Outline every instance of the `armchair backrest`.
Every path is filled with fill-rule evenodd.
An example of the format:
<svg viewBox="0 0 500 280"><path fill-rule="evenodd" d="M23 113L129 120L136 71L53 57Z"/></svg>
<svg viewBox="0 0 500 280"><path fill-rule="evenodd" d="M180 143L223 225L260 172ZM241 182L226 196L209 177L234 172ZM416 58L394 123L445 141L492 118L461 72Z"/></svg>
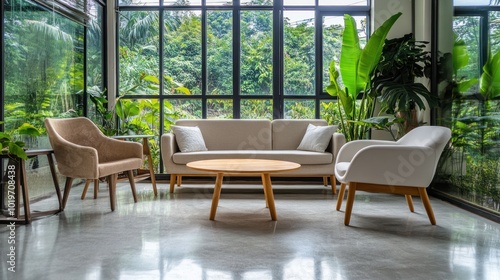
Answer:
<svg viewBox="0 0 500 280"><path fill-rule="evenodd" d="M413 129L396 142L401 145L423 146L442 151L449 140L451 136L451 131L449 128L440 126L421 126Z"/></svg>
<svg viewBox="0 0 500 280"><path fill-rule="evenodd" d="M411 130L400 139L397 142L398 145L402 145L421 146L431 148L434 152L436 158L435 163L435 169L440 157L446 145L449 141L451 137L451 131L449 128L440 126L421 126Z"/></svg>
<svg viewBox="0 0 500 280"><path fill-rule="evenodd" d="M54 139L61 138L69 142L79 145L91 147L95 147L99 145L99 140L106 136L99 130L99 129L90 119L83 117L77 117L75 118L57 119L47 118L45 122L46 123L47 131L49 135L49 139Z"/></svg>

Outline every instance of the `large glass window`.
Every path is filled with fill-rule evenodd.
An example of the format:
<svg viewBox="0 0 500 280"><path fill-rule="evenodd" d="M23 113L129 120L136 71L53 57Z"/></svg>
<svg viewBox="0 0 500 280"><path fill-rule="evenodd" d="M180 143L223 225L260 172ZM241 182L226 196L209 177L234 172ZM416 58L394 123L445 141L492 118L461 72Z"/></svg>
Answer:
<svg viewBox="0 0 500 280"><path fill-rule="evenodd" d="M125 11L120 13L119 22L119 75L120 79L119 88L119 95L159 95L159 90L160 79L159 70L159 60L160 56L159 45L159 15L158 11Z"/></svg>
<svg viewBox="0 0 500 280"><path fill-rule="evenodd" d="M284 14L284 88L284 95L315 95L315 44L314 11L285 11Z"/></svg>
<svg viewBox="0 0 500 280"><path fill-rule="evenodd" d="M498 45L500 30L498 23L499 16L498 1L463 1L455 1L455 13L453 20L452 30L440 34L438 44L440 51L439 56L440 68L448 70L443 83L439 85L441 100L438 120L440 124L448 126L452 129L451 145L444 150L439 170L439 184L435 185L434 190L449 197L470 203L482 211L486 210L498 214L500 210L500 140L500 93L497 89L498 76L500 49ZM477 6L479 3L486 6Z"/></svg>
<svg viewBox="0 0 500 280"><path fill-rule="evenodd" d="M76 4L64 11L58 10L53 11L49 6L40 6L33 1L17 0L3 1L2 36L3 53L0 57L3 63L2 74L2 111L3 131L13 135L14 139L25 141L27 149L49 148L50 144L45 133L44 119L48 117L59 118L81 116L87 113L84 108L88 107L89 116L96 120L97 115L90 102L86 100L86 91L91 88L98 92L103 91L103 68L103 7L99 1L86 1L86 6ZM26 162L27 178L31 198L35 198L53 193L52 180L46 159L34 157ZM20 135L16 133L17 128L24 124L32 124L43 134L39 137Z"/></svg>
<svg viewBox="0 0 500 280"><path fill-rule="evenodd" d="M187 11L166 11L164 15L164 28L165 32L164 37L164 76L166 79L164 85L164 94L184 94L186 93L177 89L178 83L182 83L189 90L191 95L201 95L202 91L201 74L202 68L201 57L201 12L194 10Z"/></svg>
<svg viewBox="0 0 500 280"><path fill-rule="evenodd" d="M335 100L324 91L329 78L325 72L331 60L338 58L343 27L343 13L355 12L360 29L364 29L369 11L368 1L337 1L333 4L323 1L286 1L258 0L222 1L214 0L198 1L185 1L119 0L119 100L157 99L159 103L160 130L157 135L169 131L172 124L179 118L249 118L262 119L285 118L321 118L329 111L323 109Z"/></svg>

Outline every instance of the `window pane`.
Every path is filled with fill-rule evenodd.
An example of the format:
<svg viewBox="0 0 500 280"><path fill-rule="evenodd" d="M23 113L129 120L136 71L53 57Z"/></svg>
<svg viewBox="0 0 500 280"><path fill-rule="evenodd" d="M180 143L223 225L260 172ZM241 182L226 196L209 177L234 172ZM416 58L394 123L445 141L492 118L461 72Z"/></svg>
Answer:
<svg viewBox="0 0 500 280"><path fill-rule="evenodd" d="M266 100L250 99L242 100L240 105L241 110L240 119L272 119L272 101L267 99Z"/></svg>
<svg viewBox="0 0 500 280"><path fill-rule="evenodd" d="M284 101L284 105L285 109L284 116L285 119L315 119L315 100L295 100L289 99Z"/></svg>
<svg viewBox="0 0 500 280"><path fill-rule="evenodd" d="M272 37L272 11L243 11L241 15L241 94L264 95L272 95L272 48L273 44Z"/></svg>
<svg viewBox="0 0 500 280"><path fill-rule="evenodd" d="M84 27L58 14L44 9L27 1L23 1L14 9L6 10L2 23L5 29L4 40L4 68L4 84L5 88L2 106L4 113L4 131L9 133L24 123L29 123L44 131L44 117L71 117L83 115L84 63ZM45 139L30 137L31 139L20 139L26 141L29 148L47 148L51 146Z"/></svg>
<svg viewBox="0 0 500 280"><path fill-rule="evenodd" d="M336 101L324 100L321 101L320 102L320 116L318 116L322 119L324 119L331 125L340 125L340 118L338 106L338 105Z"/></svg>
<svg viewBox="0 0 500 280"><path fill-rule="evenodd" d="M131 94L136 95L158 95L159 76L159 16L158 12L146 11L121 11L119 18L119 93L121 95Z"/></svg>
<svg viewBox="0 0 500 280"><path fill-rule="evenodd" d="M231 99L210 99L208 100L207 101L207 118L212 119L210 118L232 119L233 117L233 100Z"/></svg>
<svg viewBox="0 0 500 280"><path fill-rule="evenodd" d="M221 6L229 6L233 5L233 1L231 0L206 0L206 5Z"/></svg>
<svg viewBox="0 0 500 280"><path fill-rule="evenodd" d="M167 5L172 6L187 6L191 5L200 6L201 4L201 0L164 0L164 5L167 6Z"/></svg>
<svg viewBox="0 0 500 280"><path fill-rule="evenodd" d="M491 0L454 0L453 2L454 6L486 6L490 5ZM492 5L499 5L497 4L491 4Z"/></svg>
<svg viewBox="0 0 500 280"><path fill-rule="evenodd" d="M119 5L122 6L159 6L159 1L161 0L119 0Z"/></svg>
<svg viewBox="0 0 500 280"><path fill-rule="evenodd" d="M273 4L273 0L240 0L241 5L245 5L262 6L272 6Z"/></svg>
<svg viewBox="0 0 500 280"><path fill-rule="evenodd" d="M165 119L173 122L178 119L202 119L202 104L201 99L170 99L164 101L164 107ZM165 125L167 126L167 122Z"/></svg>
<svg viewBox="0 0 500 280"><path fill-rule="evenodd" d="M323 80L323 92L330 83L329 76L329 67L332 60L336 61L336 65L338 68L340 57L340 53L342 46L342 34L344 27L344 20L343 16L325 16L323 19ZM361 48L363 48L366 43L366 24L367 18L363 16L354 16L356 23ZM341 79L338 81L342 82Z"/></svg>
<svg viewBox="0 0 500 280"><path fill-rule="evenodd" d="M165 46L164 55L164 76L166 80L164 91L165 94L186 94L187 90L179 90L179 85L182 85L189 90L191 95L200 95L202 82L201 75L201 18L200 11L166 11L164 24L166 29L164 42Z"/></svg>
<svg viewBox="0 0 500 280"><path fill-rule="evenodd" d="M319 5L330 5L349 6L367 6L368 4L368 0L319 0Z"/></svg>
<svg viewBox="0 0 500 280"><path fill-rule="evenodd" d="M5 8L2 21L3 41L0 58L4 63L1 77L5 79L1 82L4 88L1 104L4 116L4 127L3 132L11 133L24 123L28 123L45 132L44 120L47 116L60 118L83 116L84 62L84 37L85 31L83 26L75 23L60 15L44 9L30 1L3 1L1 5ZM32 158L26 161L26 174L30 199L35 200L45 197L55 197L52 178L46 156ZM24 141L27 149L51 148L46 132L44 135L39 137L14 135L14 139ZM0 203L7 206L7 196L1 196L6 199ZM7 168L8 160L4 159L4 168ZM0 216L5 216L7 212L1 211ZM65 178L59 177L59 182ZM101 63L95 62L93 66ZM7 188L2 188L3 193Z"/></svg>
<svg viewBox="0 0 500 280"><path fill-rule="evenodd" d="M480 74L480 56L479 51L480 17L470 16L459 17L454 17L453 22L453 28L456 35L458 36L458 40L463 40L469 57L468 64L457 70L457 75L453 78L462 80L474 78L479 78ZM478 92L478 82L468 89L468 92Z"/></svg>
<svg viewBox="0 0 500 280"><path fill-rule="evenodd" d="M233 58L232 21L232 12L228 11L207 11L207 72L208 79L207 82L207 94L212 95L233 95Z"/></svg>
<svg viewBox="0 0 500 280"><path fill-rule="evenodd" d="M489 17L490 23L489 22L490 28L490 40L491 52L493 55L499 51L500 51L500 12L496 11L489 13L490 19Z"/></svg>
<svg viewBox="0 0 500 280"><path fill-rule="evenodd" d="M285 95L315 95L315 53L314 34L315 30L314 25L314 11L284 11L284 91Z"/></svg>
<svg viewBox="0 0 500 280"><path fill-rule="evenodd" d="M283 0L283 5L286 6L298 6L296 5L305 6L314 6L315 4L315 0Z"/></svg>

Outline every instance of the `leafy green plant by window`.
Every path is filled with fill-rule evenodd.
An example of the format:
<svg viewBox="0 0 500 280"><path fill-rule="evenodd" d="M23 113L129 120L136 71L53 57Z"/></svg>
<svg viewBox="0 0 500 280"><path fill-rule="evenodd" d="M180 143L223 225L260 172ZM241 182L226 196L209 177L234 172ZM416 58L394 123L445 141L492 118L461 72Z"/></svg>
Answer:
<svg viewBox="0 0 500 280"><path fill-rule="evenodd" d="M325 89L330 95L338 97L338 103L339 109L345 114L345 118L340 113L340 130L345 134L347 141L365 138L368 127L359 124L359 121L372 117L375 103L374 97L369 95L371 76L379 61L381 56L385 38L393 25L402 13L397 13L384 22L372 35L367 42L365 47L361 49L355 21L353 17L349 15L344 15L344 32L342 38L342 44L341 55L339 64L340 72L337 68L334 59L330 64L329 70L330 78L330 85ZM357 102L359 97L361 102ZM340 77L343 84L340 81Z"/></svg>
<svg viewBox="0 0 500 280"><path fill-rule="evenodd" d="M417 41L413 38L413 34L409 33L400 38L386 39L380 60L373 74L371 83L373 94L377 96L381 106L381 112L396 116L404 121L397 121L399 128L398 132L399 136L403 135L414 127L419 125L416 115L416 110L426 110L426 102L430 108L438 106L438 100L437 96L431 94L428 88L421 83L416 81L417 78L430 78L431 59L430 52L426 50L427 42ZM386 126L391 122L386 122Z"/></svg>
<svg viewBox="0 0 500 280"><path fill-rule="evenodd" d="M35 136L39 136L40 132L37 128L32 125L28 123L24 123L19 127L12 131L8 132L0 132L0 138L1 152L5 154L5 153L13 155L22 159L27 159L26 151L22 148L25 146L25 142L18 140L16 140L16 136L22 135ZM1 125L5 122L0 122Z"/></svg>

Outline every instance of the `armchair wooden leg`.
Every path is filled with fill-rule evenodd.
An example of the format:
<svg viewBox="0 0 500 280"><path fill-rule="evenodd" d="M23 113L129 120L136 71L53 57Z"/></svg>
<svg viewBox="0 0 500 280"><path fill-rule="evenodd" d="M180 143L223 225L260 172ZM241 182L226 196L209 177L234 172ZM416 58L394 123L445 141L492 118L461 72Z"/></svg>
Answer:
<svg viewBox="0 0 500 280"><path fill-rule="evenodd" d="M177 176L178 175L172 174L170 176L170 193L173 193L174 191L174 187L176 182Z"/></svg>
<svg viewBox="0 0 500 280"><path fill-rule="evenodd" d="M113 211L115 210L116 200L116 179L115 174L112 174L108 176L108 185L110 201L111 211Z"/></svg>
<svg viewBox="0 0 500 280"><path fill-rule="evenodd" d="M83 192L82 190L81 200L84 200L89 186L91 181L92 181L91 179L87 179L84 187Z"/></svg>
<svg viewBox="0 0 500 280"><path fill-rule="evenodd" d="M350 181L349 186L347 201L346 206L344 223L346 226L349 225L350 221L351 213L352 213L352 209L355 197L356 187L356 183Z"/></svg>
<svg viewBox="0 0 500 280"><path fill-rule="evenodd" d="M323 176L323 185L326 186L328 185L328 177L327 176Z"/></svg>
<svg viewBox="0 0 500 280"><path fill-rule="evenodd" d="M99 179L94 179L94 199L97 199L98 194L99 190Z"/></svg>
<svg viewBox="0 0 500 280"><path fill-rule="evenodd" d="M405 195L408 206L411 212L414 212L414 207L412 197L411 195Z"/></svg>
<svg viewBox="0 0 500 280"><path fill-rule="evenodd" d="M331 186L332 188L332 193L335 194L337 193L336 186L336 177L334 175L330 175Z"/></svg>
<svg viewBox="0 0 500 280"><path fill-rule="evenodd" d="M128 171L127 172L127 176L128 174L129 181L131 188L134 200L134 203L138 202L137 201L137 197L136 193L135 182L133 172L134 171L130 170Z"/></svg>
<svg viewBox="0 0 500 280"><path fill-rule="evenodd" d="M69 197L69 193L72 186L73 178L67 177L66 180L64 192L62 204L62 210L64 210L68 199Z"/></svg>
<svg viewBox="0 0 500 280"><path fill-rule="evenodd" d="M180 187L182 183L182 177L183 176L179 175L177 177L177 186Z"/></svg>
<svg viewBox="0 0 500 280"><path fill-rule="evenodd" d="M419 187L418 189L421 199L426 211L429 218L430 222L432 225L436 225L436 222L432 207L428 196L425 187Z"/></svg>
<svg viewBox="0 0 500 280"><path fill-rule="evenodd" d="M343 201L346 187L346 185L345 183L341 183L340 189L337 202L336 208L337 212L338 210L339 212Z"/></svg>

